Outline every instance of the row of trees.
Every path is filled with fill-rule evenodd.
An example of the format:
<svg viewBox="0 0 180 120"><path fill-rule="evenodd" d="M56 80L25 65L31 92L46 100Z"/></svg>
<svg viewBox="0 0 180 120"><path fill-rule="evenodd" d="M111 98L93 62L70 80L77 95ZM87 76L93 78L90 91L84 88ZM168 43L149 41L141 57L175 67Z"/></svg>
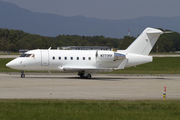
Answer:
<svg viewBox="0 0 180 120"><path fill-rule="evenodd" d="M125 36L125 37L121 39L113 38L106 38L103 36L94 36L92 37L88 36L68 35L60 35L56 37L48 37L32 34L26 33L20 30L16 30L0 29L0 50L3 51L11 51L16 52L20 50L18 49L47 49L50 47L55 48L63 46L108 46L112 48L122 49L126 49L135 39L135 37ZM157 43L159 47L159 52L163 52L180 51L180 34L176 32L173 32L173 33L161 35ZM156 47L154 47L152 51L154 52L156 51Z"/></svg>
<svg viewBox="0 0 180 120"><path fill-rule="evenodd" d="M50 47L55 48L63 46L106 46L113 47L117 48L120 43L120 39L104 38L106 37L100 36L92 36L94 37L87 36L69 35L60 35L56 37L48 37L32 34L26 33L20 30L16 30L0 29L0 50L3 51L11 51L16 52L20 49L47 49Z"/></svg>

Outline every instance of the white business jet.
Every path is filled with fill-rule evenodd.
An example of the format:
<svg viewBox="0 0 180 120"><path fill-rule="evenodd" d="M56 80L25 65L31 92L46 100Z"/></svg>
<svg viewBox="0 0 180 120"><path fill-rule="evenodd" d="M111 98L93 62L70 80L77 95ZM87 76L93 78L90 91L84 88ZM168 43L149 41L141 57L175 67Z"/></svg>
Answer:
<svg viewBox="0 0 180 120"><path fill-rule="evenodd" d="M159 37L163 32L160 30L152 28L146 28L132 44L125 50L117 50L116 52L112 51L92 50L51 50L51 48L44 50L46 49L41 49L31 50L22 55L6 64L6 66L11 68L13 69L22 70L21 75L22 78L26 77L25 76L24 72L25 70L32 71L77 71L79 76L82 78L86 78L90 79L91 78L91 74L98 72L104 72L111 71L119 69L124 69L124 68L138 65L150 62L152 62L152 56L148 56L148 55Z"/></svg>

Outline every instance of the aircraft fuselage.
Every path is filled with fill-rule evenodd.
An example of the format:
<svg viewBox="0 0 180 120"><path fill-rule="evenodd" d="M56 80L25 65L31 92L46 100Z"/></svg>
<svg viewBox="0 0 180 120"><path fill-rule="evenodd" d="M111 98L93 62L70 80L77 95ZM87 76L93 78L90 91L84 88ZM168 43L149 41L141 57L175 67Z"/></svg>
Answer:
<svg viewBox="0 0 180 120"><path fill-rule="evenodd" d="M163 32L160 30L152 28L146 28L136 40L125 50L118 50L117 52L113 51L91 50L59 50L43 49L31 50L22 55L6 64L6 66L15 69L22 70L22 71L21 77L25 77L23 70L24 71L26 70L31 71L77 71L79 76L83 78L85 77L87 78L91 78L91 73L110 71L118 69L124 69L124 68L138 65L150 62L152 62L152 56L148 56L151 50L159 37Z"/></svg>

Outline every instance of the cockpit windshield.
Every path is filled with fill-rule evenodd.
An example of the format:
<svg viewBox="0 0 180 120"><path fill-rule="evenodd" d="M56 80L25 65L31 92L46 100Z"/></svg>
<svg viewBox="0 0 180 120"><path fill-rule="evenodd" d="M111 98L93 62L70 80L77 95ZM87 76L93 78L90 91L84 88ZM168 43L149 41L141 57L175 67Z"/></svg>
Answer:
<svg viewBox="0 0 180 120"><path fill-rule="evenodd" d="M30 57L34 58L35 56L35 54L24 54L19 57Z"/></svg>

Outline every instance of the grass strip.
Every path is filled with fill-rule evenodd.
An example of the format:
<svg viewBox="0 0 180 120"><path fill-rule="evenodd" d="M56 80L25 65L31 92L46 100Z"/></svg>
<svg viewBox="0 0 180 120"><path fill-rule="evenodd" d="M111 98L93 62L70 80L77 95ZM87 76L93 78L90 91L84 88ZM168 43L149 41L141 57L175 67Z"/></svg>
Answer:
<svg viewBox="0 0 180 120"><path fill-rule="evenodd" d="M12 58L0 58L0 72L20 72L17 70L11 69L7 67L6 68L6 64L12 60L14 59Z"/></svg>
<svg viewBox="0 0 180 120"><path fill-rule="evenodd" d="M180 117L180 101L178 100L168 100L164 101L158 100L149 100L133 101L119 100L121 101L113 100L12 100L6 99L4 100L0 100L0 119L6 119L21 120L21 119L25 120L41 119L46 120L51 119L55 120L58 119L83 120L117 120L121 119L125 120L140 119L152 119L157 120L161 119L165 120L174 119L179 119Z"/></svg>
<svg viewBox="0 0 180 120"><path fill-rule="evenodd" d="M126 68L122 70L116 70L110 73L113 74L180 74L180 57L154 57L153 60L153 62L140 65L139 65L135 67Z"/></svg>

